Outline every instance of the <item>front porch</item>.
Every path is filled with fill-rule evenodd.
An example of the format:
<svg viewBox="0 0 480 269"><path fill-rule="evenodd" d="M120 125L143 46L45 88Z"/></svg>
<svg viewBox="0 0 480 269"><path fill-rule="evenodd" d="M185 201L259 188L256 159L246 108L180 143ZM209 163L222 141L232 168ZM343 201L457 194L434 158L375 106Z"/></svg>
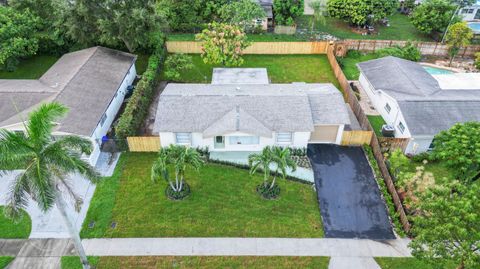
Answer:
<svg viewBox="0 0 480 269"><path fill-rule="evenodd" d="M256 151L210 151L210 159L215 160L228 162L238 164L248 165L248 157L250 154L259 153ZM301 167L297 167L296 171L287 170L287 175L302 179L314 183L313 170ZM273 166L270 167L273 171L276 167L272 165Z"/></svg>

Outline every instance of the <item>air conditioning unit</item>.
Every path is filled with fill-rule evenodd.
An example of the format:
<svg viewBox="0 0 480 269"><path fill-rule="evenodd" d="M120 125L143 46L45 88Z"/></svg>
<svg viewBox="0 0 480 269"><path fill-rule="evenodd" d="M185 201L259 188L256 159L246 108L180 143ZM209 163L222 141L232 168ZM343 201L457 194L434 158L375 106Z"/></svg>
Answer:
<svg viewBox="0 0 480 269"><path fill-rule="evenodd" d="M386 137L394 137L395 130L394 126L385 124L385 125L382 126L382 130L381 131L383 136Z"/></svg>

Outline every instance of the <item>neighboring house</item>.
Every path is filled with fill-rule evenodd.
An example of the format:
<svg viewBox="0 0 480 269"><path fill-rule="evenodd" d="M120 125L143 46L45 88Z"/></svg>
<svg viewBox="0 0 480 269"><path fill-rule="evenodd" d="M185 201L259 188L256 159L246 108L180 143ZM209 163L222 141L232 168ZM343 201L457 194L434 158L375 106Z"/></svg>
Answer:
<svg viewBox="0 0 480 269"><path fill-rule="evenodd" d="M95 164L100 153L102 137L106 135L123 102L128 86L132 84L136 76L135 63L137 56L130 54L102 47L93 47L63 55L39 80L20 80L0 79L0 128L16 131L24 131L24 122L28 117L28 113L43 103L55 101L63 104L69 108L68 114L59 122L54 131L54 135L77 135L92 139L94 150L88 158L91 164Z"/></svg>
<svg viewBox="0 0 480 269"><path fill-rule="evenodd" d="M268 29L273 27L273 0L257 0L260 5L261 5L265 12L265 17L263 18L259 18L255 20L255 25L257 26L261 26L262 30L268 30Z"/></svg>
<svg viewBox="0 0 480 269"><path fill-rule="evenodd" d="M477 20L480 21L480 1L477 1L476 3L470 6L465 7L460 10L459 9L459 14L465 22L466 21L473 21Z"/></svg>
<svg viewBox="0 0 480 269"><path fill-rule="evenodd" d="M395 57L389 56L382 58L364 62L358 64L361 73L359 80L362 87L366 92L375 108L387 123L395 128L395 137L402 138L411 138L405 153L416 154L431 149L434 136L441 131L448 129L457 123L472 121L480 121L480 74L476 73L464 74L456 73L452 74L432 75L427 72L421 64Z"/></svg>
<svg viewBox="0 0 480 269"><path fill-rule="evenodd" d="M196 147L208 147L210 151L259 151L264 147L270 145L277 145L301 148L306 147L308 143L329 143L340 144L345 126L350 125L350 119L342 94L331 84L309 84L303 83L281 84L270 84L265 80L266 70L260 69L217 69L214 73L213 84L168 84L160 96L154 127L154 132L159 134L162 147L172 144L178 144ZM244 83L236 83L240 79L234 74L238 74ZM220 72L225 79L218 79Z"/></svg>

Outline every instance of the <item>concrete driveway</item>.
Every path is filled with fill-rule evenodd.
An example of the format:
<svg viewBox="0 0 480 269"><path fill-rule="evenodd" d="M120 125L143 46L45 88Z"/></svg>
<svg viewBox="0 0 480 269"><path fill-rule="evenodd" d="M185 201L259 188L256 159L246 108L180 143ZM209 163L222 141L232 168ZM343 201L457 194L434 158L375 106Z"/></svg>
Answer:
<svg viewBox="0 0 480 269"><path fill-rule="evenodd" d="M30 198L29 204L26 210L32 220L32 230L29 238L68 238L70 237L66 226L63 219L58 210L55 206L45 213L42 212L35 203ZM76 194L80 196L83 200L83 204L80 212L76 212L71 201L66 196L69 216L74 223L78 231L80 231L83 221L85 218L89 205L95 189L95 185L78 175L71 175L71 179L72 187ZM5 205L11 183L19 172L20 171L12 171L5 175L0 176L0 205Z"/></svg>
<svg viewBox="0 0 480 269"><path fill-rule="evenodd" d="M381 197L379 189L374 177L373 172L361 147L345 147L328 144L309 144L308 153L314 171L315 183L326 237L335 238L391 239L395 238L383 199Z"/></svg>

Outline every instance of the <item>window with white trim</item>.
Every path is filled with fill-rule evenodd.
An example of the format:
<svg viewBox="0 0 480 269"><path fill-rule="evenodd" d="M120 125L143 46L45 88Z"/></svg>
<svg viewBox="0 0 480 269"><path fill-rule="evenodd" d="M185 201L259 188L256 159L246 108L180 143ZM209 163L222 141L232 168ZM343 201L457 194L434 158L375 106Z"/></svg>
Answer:
<svg viewBox="0 0 480 269"><path fill-rule="evenodd" d="M292 138L293 136L291 132L278 132L276 135L276 142L280 144L291 144L292 142Z"/></svg>
<svg viewBox="0 0 480 269"><path fill-rule="evenodd" d="M176 143L177 144L181 144L185 145L187 144L191 144L191 133L175 133Z"/></svg>
<svg viewBox="0 0 480 269"><path fill-rule="evenodd" d="M391 109L390 105L387 103L386 104L384 108L387 112L388 113L390 113Z"/></svg>
<svg viewBox="0 0 480 269"><path fill-rule="evenodd" d="M398 128L402 134L404 133L405 129L405 127L402 122L399 122L398 127Z"/></svg>
<svg viewBox="0 0 480 269"><path fill-rule="evenodd" d="M229 144L232 145L254 145L259 144L259 137L257 136L230 136L229 139Z"/></svg>

